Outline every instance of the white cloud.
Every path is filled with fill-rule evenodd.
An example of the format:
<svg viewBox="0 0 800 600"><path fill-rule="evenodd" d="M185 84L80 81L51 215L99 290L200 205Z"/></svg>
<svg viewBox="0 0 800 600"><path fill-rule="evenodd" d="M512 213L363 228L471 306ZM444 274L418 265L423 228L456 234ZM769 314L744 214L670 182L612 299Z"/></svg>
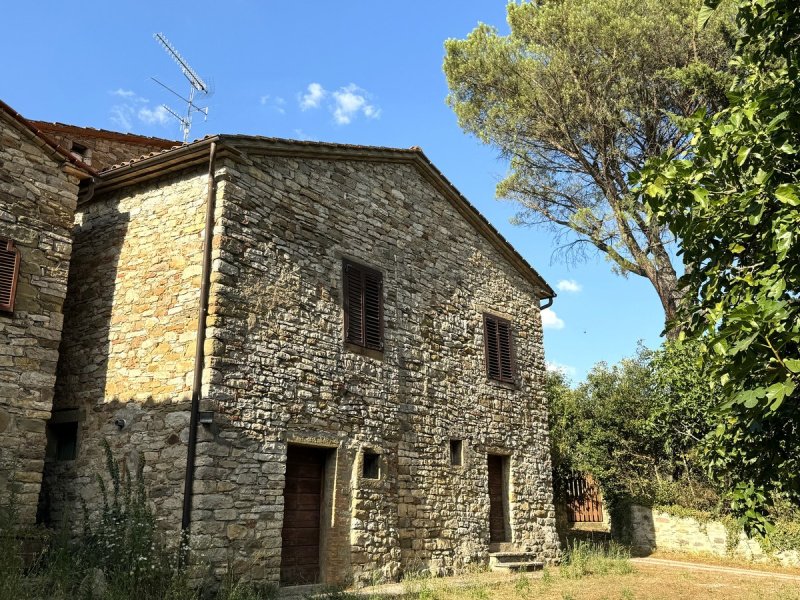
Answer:
<svg viewBox="0 0 800 600"><path fill-rule="evenodd" d="M562 292L573 293L577 293L581 291L582 287L577 281L573 280L559 280L556 286L558 290Z"/></svg>
<svg viewBox="0 0 800 600"><path fill-rule="evenodd" d="M151 108L148 99L138 95L135 91L122 88L118 88L107 93L120 99L110 109L110 121L124 131L132 131L136 121L149 125L166 125L170 122L171 117L166 109L162 106Z"/></svg>
<svg viewBox="0 0 800 600"><path fill-rule="evenodd" d="M568 377L573 378L577 375L577 369L573 366L561 364L553 361L546 361L546 370L553 372L559 372Z"/></svg>
<svg viewBox="0 0 800 600"><path fill-rule="evenodd" d="M334 118L337 124L349 124L356 115L360 112L364 114L367 118L379 118L380 114L380 109L368 103L369 94L364 90L353 83L349 84L332 93L334 99L333 112Z"/></svg>
<svg viewBox="0 0 800 600"><path fill-rule="evenodd" d="M335 91L329 92L320 83L312 82L307 87L307 91L298 95L299 108L304 111L319 108L327 97L331 99L327 104L337 124L344 125L351 123L360 113L368 119L378 119L381 114L381 109L370 102L371 95L365 90L352 83L342 87ZM266 105L270 100L269 96L261 96L261 103Z"/></svg>
<svg viewBox="0 0 800 600"><path fill-rule="evenodd" d="M541 311L542 325L544 329L555 329L559 330L564 328L565 324L563 320L557 316L556 312L551 309L546 309Z"/></svg>
<svg viewBox="0 0 800 600"><path fill-rule="evenodd" d="M132 127L132 119L134 115L134 109L129 105L116 105L111 108L111 114L110 119L114 124L129 132Z"/></svg>
<svg viewBox="0 0 800 600"><path fill-rule="evenodd" d="M169 122L170 118L170 113L164 108L166 107L160 105L153 110L146 106L139 109L137 116L143 122L147 124L156 124L163 125Z"/></svg>
<svg viewBox="0 0 800 600"><path fill-rule="evenodd" d="M268 94L266 95L262 95L259 100L262 106L267 106L271 109L280 114L285 114L286 112L284 107L286 103L285 98L278 96L272 96Z"/></svg>
<svg viewBox="0 0 800 600"><path fill-rule="evenodd" d="M371 105L366 105L364 108L364 114L369 118L379 118L380 116L381 110Z"/></svg>
<svg viewBox="0 0 800 600"><path fill-rule="evenodd" d="M301 129L297 128L299 129L294 129L294 133L297 139L302 140L310 140L313 138L312 137Z"/></svg>
<svg viewBox="0 0 800 600"><path fill-rule="evenodd" d="M323 99L327 94L327 92L320 83L312 82L307 87L307 92L300 97L300 106L301 110L306 110L319 107Z"/></svg>

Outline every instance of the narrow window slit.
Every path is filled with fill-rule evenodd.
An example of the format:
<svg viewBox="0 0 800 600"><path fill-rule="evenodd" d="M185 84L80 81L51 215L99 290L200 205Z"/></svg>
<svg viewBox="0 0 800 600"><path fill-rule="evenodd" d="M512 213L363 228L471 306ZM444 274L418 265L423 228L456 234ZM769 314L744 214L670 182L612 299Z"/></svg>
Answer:
<svg viewBox="0 0 800 600"><path fill-rule="evenodd" d="M380 455L373 452L366 451L363 453L362 464L362 478L367 479L380 479Z"/></svg>

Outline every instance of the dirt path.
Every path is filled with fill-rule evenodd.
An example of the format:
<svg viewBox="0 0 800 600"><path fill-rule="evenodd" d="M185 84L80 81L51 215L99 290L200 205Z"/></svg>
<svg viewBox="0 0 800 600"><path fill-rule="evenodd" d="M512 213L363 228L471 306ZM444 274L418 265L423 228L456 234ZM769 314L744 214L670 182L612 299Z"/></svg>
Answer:
<svg viewBox="0 0 800 600"><path fill-rule="evenodd" d="M591 575L575 580L563 579L558 574L558 568L554 569L553 580L548 586L534 591L546 598L589 598L627 597L646 598L791 598L800 600L800 575L700 563L696 562L648 557L629 559L636 569L634 574L618 575ZM394 598L426 596L462 599L480 597L469 591L479 585L484 597L505 600L522 597L515 587L519 576L495 571L449 577L414 580L373 586L349 591L350 597L390 599ZM278 597L288 600L326 597L320 586L305 586L296 588L283 588ZM675 580L674 572L697 573L663 595L668 582ZM542 570L524 574L533 582L542 581ZM588 590L593 590L589 596L585 596Z"/></svg>
<svg viewBox="0 0 800 600"><path fill-rule="evenodd" d="M783 581L791 581L800 583L800 575L796 575L751 569L729 567L692 562L663 559L653 558L632 558L631 563L638 567L651 568L670 568L687 570L704 571L716 573L775 579Z"/></svg>

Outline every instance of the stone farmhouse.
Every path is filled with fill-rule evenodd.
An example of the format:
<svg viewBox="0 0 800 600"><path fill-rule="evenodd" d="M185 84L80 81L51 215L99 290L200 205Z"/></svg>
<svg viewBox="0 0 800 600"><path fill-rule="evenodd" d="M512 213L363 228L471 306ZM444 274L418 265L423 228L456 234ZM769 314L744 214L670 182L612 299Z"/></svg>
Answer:
<svg viewBox="0 0 800 600"><path fill-rule="evenodd" d="M442 575L474 563L543 563L558 560L547 423L540 303L555 297L553 290L418 150L307 142L241 135L216 135L187 144L55 124L27 122L6 107L0 114L3 129L0 165L0 245L21 258L14 307L0 307L0 478L24 484L26 518L33 520L38 495L39 521L77 521L81 502L98 507L95 474L103 471L103 439L133 472L141 464L156 516L167 531L191 530L192 545L222 574L229 565L252 578L282 584L367 582L423 569Z"/></svg>

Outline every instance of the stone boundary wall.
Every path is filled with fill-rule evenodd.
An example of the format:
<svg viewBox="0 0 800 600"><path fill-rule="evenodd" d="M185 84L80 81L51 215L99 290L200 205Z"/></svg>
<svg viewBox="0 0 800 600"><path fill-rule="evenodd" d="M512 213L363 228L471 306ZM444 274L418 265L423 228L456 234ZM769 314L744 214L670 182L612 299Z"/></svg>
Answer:
<svg viewBox="0 0 800 600"><path fill-rule="evenodd" d="M800 566L800 554L796 550L766 554L758 540L750 539L742 531L738 535L735 547L729 550L727 529L721 521L714 520L704 523L690 517L680 517L648 507L633 505L631 509L631 522L632 548L635 553L648 554L657 549L662 550L695 553L706 553L721 556L733 556L756 562L776 561L783 566Z"/></svg>

